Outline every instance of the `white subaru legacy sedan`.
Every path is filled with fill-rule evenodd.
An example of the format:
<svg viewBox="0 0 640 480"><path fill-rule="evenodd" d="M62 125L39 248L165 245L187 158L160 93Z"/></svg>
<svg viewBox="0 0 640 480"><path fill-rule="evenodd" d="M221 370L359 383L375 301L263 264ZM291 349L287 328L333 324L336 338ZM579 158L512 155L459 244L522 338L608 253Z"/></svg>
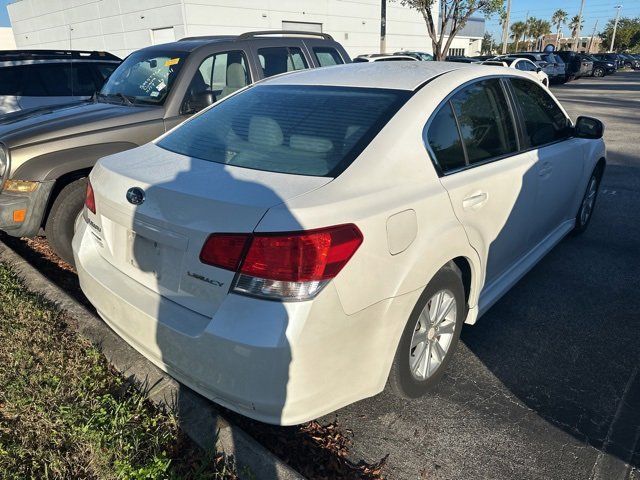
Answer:
<svg viewBox="0 0 640 480"><path fill-rule="evenodd" d="M186 385L218 403L256 420L286 425L304 422L390 387L407 398L427 393L443 374L452 357L464 322L472 324L569 232L582 232L590 222L606 161L601 122L581 116L574 125L556 99L527 73L505 68L434 62L382 62L347 65L294 73L268 79L220 101L152 143L102 159L91 172L84 214L79 218L73 244L81 288L108 325L146 357Z"/></svg>

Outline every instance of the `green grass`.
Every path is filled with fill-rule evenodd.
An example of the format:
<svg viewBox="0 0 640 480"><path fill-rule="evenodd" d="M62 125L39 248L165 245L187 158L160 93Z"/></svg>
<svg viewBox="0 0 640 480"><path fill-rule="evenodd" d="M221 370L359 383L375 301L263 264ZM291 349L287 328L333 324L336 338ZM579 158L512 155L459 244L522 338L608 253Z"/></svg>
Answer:
<svg viewBox="0 0 640 480"><path fill-rule="evenodd" d="M158 410L109 365L99 351L87 341L79 337L71 327L73 319L40 296L28 291L15 274L4 264L0 264L0 479L50 478L119 479L162 479L166 478L227 479L236 478L232 460L214 452L210 454L203 452L182 434L174 417Z"/></svg>

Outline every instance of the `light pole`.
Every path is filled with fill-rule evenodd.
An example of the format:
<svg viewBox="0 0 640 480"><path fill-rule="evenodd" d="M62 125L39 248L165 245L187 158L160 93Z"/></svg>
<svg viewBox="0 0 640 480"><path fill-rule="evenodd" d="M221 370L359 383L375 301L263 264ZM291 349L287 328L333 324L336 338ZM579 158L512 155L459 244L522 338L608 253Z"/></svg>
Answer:
<svg viewBox="0 0 640 480"><path fill-rule="evenodd" d="M576 35L574 39L574 51L578 51L578 46L579 40L581 33L581 27L583 10L585 2L585 0L582 0L580 8L578 15L578 23L576 29Z"/></svg>
<svg viewBox="0 0 640 480"><path fill-rule="evenodd" d="M610 51L614 52L615 39L619 17L620 11L622 7L622 5L618 5L615 7L617 11L615 20L614 25L611 44Z"/></svg>
<svg viewBox="0 0 640 480"><path fill-rule="evenodd" d="M503 55L507 53L508 34L510 18L511 4L511 0L507 0L507 5L506 16L504 20L502 36L502 53Z"/></svg>
<svg viewBox="0 0 640 480"><path fill-rule="evenodd" d="M381 11L380 34L380 53L382 54L386 53L386 0L381 0Z"/></svg>

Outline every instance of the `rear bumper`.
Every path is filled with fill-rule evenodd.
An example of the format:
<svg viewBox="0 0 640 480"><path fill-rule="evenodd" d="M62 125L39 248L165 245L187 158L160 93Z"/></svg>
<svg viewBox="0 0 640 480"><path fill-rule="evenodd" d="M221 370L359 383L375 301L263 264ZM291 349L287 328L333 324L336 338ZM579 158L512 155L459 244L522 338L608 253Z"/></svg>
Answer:
<svg viewBox="0 0 640 480"><path fill-rule="evenodd" d="M380 302L354 315L345 315L331 283L312 302L284 303L267 301L228 294L211 319L183 307L126 276L101 257L90 227L80 220L73 243L75 260L82 290L104 320L115 332L152 362L182 383L217 403L246 416L271 424L292 425L311 420L360 399L376 394L383 389L404 323L421 292L416 292Z"/></svg>
<svg viewBox="0 0 640 480"><path fill-rule="evenodd" d="M46 210L50 194L55 182L49 181L40 183L34 192L24 193L14 193L4 192L0 193L0 229L13 236L18 237L31 237L37 235L41 226ZM13 215L15 210L26 210L26 215L23 221L15 222Z"/></svg>

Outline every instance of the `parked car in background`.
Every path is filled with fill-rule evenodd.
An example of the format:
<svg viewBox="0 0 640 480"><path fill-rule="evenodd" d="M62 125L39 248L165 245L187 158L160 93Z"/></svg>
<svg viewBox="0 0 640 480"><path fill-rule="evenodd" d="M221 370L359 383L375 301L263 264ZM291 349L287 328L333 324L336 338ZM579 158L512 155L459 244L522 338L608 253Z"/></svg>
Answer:
<svg viewBox="0 0 640 480"><path fill-rule="evenodd" d="M20 110L80 101L88 99L101 88L105 80L121 63L121 59L107 52L42 50L9 50L0 52L0 115Z"/></svg>
<svg viewBox="0 0 640 480"><path fill-rule="evenodd" d="M583 54L572 51L554 51L554 55L561 57L567 65L566 77L566 81L577 79L583 76L588 76L592 74L594 66L593 61Z"/></svg>
<svg viewBox="0 0 640 480"><path fill-rule="evenodd" d="M433 61L434 59L433 55L429 53L416 51L399 51L401 52L396 52L392 55L409 56L413 57L417 60L426 61Z"/></svg>
<svg viewBox="0 0 640 480"><path fill-rule="evenodd" d="M82 208L86 186L86 177L98 158L144 144L164 133L202 109L258 80L289 71L339 64L351 61L341 45L326 34L284 31L252 32L237 36L195 37L145 48L131 54L113 73L91 102L36 111L16 112L0 120L0 229L13 236L32 237L44 228L50 244L59 256L69 263L73 262L71 243L75 221Z"/></svg>
<svg viewBox="0 0 640 480"><path fill-rule="evenodd" d="M475 56L469 57L481 62L488 60L490 60L496 57L496 55L477 55Z"/></svg>
<svg viewBox="0 0 640 480"><path fill-rule="evenodd" d="M467 63L480 63L480 61L476 59L471 57L461 56L446 56L444 60L448 62Z"/></svg>
<svg viewBox="0 0 640 480"><path fill-rule="evenodd" d="M413 56L403 55L389 54L364 54L356 57L351 61L354 63L380 62L399 61L418 61L418 59Z"/></svg>
<svg viewBox="0 0 640 480"><path fill-rule="evenodd" d="M547 75L551 83L555 81L564 82L564 69L561 70L555 56L548 52L518 52L509 55L512 57L525 58L530 60L542 69Z"/></svg>
<svg viewBox="0 0 640 480"><path fill-rule="evenodd" d="M527 72L547 87L549 86L549 79L546 73L538 66L528 59L515 57L501 56L493 59L482 62L483 65L503 66L513 68L522 71Z"/></svg>
<svg viewBox="0 0 640 480"><path fill-rule="evenodd" d="M606 160L602 122L581 116L574 125L552 94L524 71L484 66L418 61L405 63L370 62L289 74L268 79L216 104L155 141L134 150L102 158L91 173L84 213L79 219L73 245L81 288L106 323L151 361L197 392L239 413L264 422L289 426L311 420L383 390L387 384L401 397L416 398L433 389L452 360L464 322L473 323L568 233L584 232L591 218Z"/></svg>
<svg viewBox="0 0 640 480"><path fill-rule="evenodd" d="M632 55L623 53L618 56L622 57L624 66L626 68L634 69L635 70L640 69L640 60L639 60Z"/></svg>
<svg viewBox="0 0 640 480"><path fill-rule="evenodd" d="M624 67L624 63L623 59L616 54L614 53L602 53L600 54L593 54L594 57L600 60L613 62L616 66L616 69L620 69Z"/></svg>
<svg viewBox="0 0 640 480"><path fill-rule="evenodd" d="M593 67L591 72L588 76L599 77L603 77L615 73L617 69L615 63L611 61L607 60L602 60L598 59L591 55L585 54L580 54L581 58L586 59L592 63Z"/></svg>

